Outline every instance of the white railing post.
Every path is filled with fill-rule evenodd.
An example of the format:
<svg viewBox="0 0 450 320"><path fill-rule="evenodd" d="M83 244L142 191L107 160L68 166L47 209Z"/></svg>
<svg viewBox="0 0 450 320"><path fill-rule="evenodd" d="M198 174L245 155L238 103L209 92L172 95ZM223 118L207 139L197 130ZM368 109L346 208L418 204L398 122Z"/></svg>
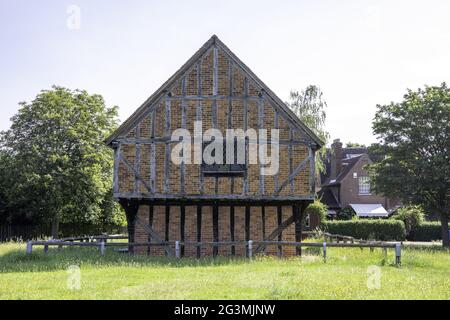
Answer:
<svg viewBox="0 0 450 320"><path fill-rule="evenodd" d="M323 256L324 262L326 262L327 252L327 243L325 242L323 242Z"/></svg>
<svg viewBox="0 0 450 320"><path fill-rule="evenodd" d="M33 247L32 241L28 241L30 242L27 242L26 248L26 252L27 254L31 254L32 252L32 245Z"/></svg>
<svg viewBox="0 0 450 320"><path fill-rule="evenodd" d="M401 263L401 244L399 243L397 243L395 248L396 258L396 262L395 260L396 265L400 265Z"/></svg>
<svg viewBox="0 0 450 320"><path fill-rule="evenodd" d="M176 258L179 259L180 259L181 256L180 243L181 242L177 241L175 243L175 248Z"/></svg>
<svg viewBox="0 0 450 320"><path fill-rule="evenodd" d="M100 252L102 256L105 254L105 243L103 240L100 244Z"/></svg>
<svg viewBox="0 0 450 320"><path fill-rule="evenodd" d="M248 242L248 257L251 258L252 258L253 254L253 242L254 241L250 240Z"/></svg>

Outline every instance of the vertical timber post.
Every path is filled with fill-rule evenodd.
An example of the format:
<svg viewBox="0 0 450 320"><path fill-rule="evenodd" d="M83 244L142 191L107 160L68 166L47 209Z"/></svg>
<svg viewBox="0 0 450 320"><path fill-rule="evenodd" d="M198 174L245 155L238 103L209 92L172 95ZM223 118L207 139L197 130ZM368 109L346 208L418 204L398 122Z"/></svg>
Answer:
<svg viewBox="0 0 450 320"><path fill-rule="evenodd" d="M250 240L248 242L248 257L251 259L253 255L253 242L254 241Z"/></svg>
<svg viewBox="0 0 450 320"><path fill-rule="evenodd" d="M323 244L323 255L324 263L326 263L327 253L327 245L325 241Z"/></svg>

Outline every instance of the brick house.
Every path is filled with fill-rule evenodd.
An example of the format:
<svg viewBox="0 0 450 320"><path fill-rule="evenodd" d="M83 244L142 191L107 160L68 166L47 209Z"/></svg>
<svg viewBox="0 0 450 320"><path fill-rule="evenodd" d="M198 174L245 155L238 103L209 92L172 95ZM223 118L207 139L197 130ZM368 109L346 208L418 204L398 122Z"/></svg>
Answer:
<svg viewBox="0 0 450 320"><path fill-rule="evenodd" d="M314 177L315 153L324 143L297 118L293 112L234 54L214 35L127 120L106 141L114 150L114 195L126 212L130 242L212 242L260 240L277 240L292 241L301 239L301 227L305 208L315 198L315 181ZM261 175L262 163L253 164L248 161L250 156L249 137L245 138L245 165L221 165L189 164L183 161L178 165L173 163L170 156L176 143L170 139L174 129L182 128L193 132L195 121L202 121L203 131L213 127L223 132L228 128L237 128L245 131L249 128L266 129L279 129L279 171L274 175ZM220 255L245 255L245 247L199 248L187 245L182 247L182 255L189 256ZM153 247L135 247L134 252L155 255L165 254L163 248ZM267 248L267 253L279 254L276 247ZM283 254L293 254L296 250L285 248Z"/></svg>
<svg viewBox="0 0 450 320"><path fill-rule="evenodd" d="M331 149L325 162L326 172L321 175L321 190L318 192L320 200L328 206L330 216L334 215L341 210L347 207L351 207L359 217L385 217L400 204L398 200L392 199L382 195L375 194L371 191L369 175L364 167L368 164L372 163L367 148L343 148L339 139L336 139L331 146Z"/></svg>

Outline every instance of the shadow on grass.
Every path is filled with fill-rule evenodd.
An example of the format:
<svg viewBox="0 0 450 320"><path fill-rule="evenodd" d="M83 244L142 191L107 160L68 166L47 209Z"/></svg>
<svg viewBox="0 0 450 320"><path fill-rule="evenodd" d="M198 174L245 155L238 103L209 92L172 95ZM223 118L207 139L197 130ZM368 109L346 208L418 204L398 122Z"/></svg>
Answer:
<svg viewBox="0 0 450 320"><path fill-rule="evenodd" d="M61 250L51 248L46 255L43 251L37 250L30 254L26 254L24 249L13 249L0 256L0 273L27 272L43 272L59 270L65 270L70 265L102 267L149 267L162 268L169 267L174 268L216 266L243 264L249 263L248 259L240 257L204 257L200 259L190 258L177 259L173 257L160 256L132 255L115 251L112 249L107 249L105 255L101 256L98 249L88 248L65 248Z"/></svg>

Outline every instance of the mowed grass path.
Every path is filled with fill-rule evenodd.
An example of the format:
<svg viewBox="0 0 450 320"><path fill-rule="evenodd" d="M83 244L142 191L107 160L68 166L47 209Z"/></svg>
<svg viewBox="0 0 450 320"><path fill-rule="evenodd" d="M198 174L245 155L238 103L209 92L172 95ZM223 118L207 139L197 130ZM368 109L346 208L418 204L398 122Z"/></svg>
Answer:
<svg viewBox="0 0 450 320"><path fill-rule="evenodd" d="M24 245L14 244L2 244L0 248L0 299L450 299L450 251L431 249L425 250L411 249L403 250L402 267L393 267L394 254L392 250L388 250L388 256L385 261L380 249L373 251L356 249L329 248L327 263L323 262L321 256L312 254L299 258L282 259L267 257L261 257L253 260L220 258L199 260L189 259L177 260L166 258L132 257L110 251L103 257L99 256L98 250L90 249L65 249L59 252L55 250L45 256L38 247L31 256L25 255ZM72 265L80 266L81 273L81 290L69 290L67 286L68 275L67 268ZM379 266L381 271L381 287L377 289L368 289L368 266Z"/></svg>

